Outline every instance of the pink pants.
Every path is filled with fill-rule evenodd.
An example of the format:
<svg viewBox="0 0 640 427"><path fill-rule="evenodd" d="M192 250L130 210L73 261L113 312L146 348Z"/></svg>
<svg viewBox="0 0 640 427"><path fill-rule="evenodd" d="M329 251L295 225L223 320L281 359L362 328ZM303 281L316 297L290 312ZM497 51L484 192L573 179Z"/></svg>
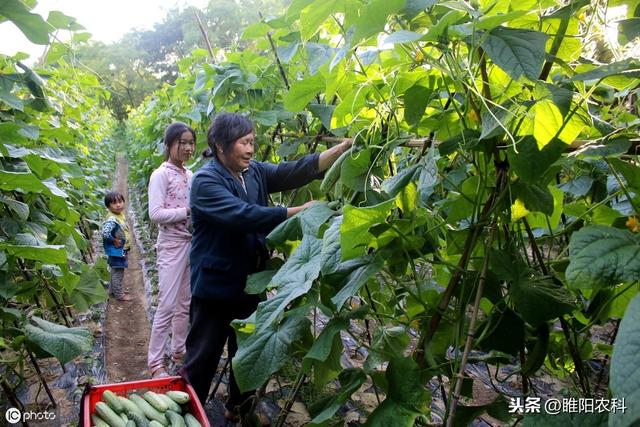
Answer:
<svg viewBox="0 0 640 427"><path fill-rule="evenodd" d="M169 332L171 330L171 351L176 354L185 352L185 343L188 330L190 300L191 302L189 257L190 241L166 241L156 244L157 254L157 263L159 278L159 299L156 313L154 317L148 352L148 368L152 370L163 365L164 351Z"/></svg>

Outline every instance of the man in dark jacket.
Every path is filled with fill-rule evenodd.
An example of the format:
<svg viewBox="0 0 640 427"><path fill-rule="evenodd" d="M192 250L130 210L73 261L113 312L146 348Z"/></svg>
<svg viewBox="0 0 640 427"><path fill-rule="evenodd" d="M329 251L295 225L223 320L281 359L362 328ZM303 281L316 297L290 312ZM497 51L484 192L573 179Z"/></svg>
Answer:
<svg viewBox="0 0 640 427"><path fill-rule="evenodd" d="M208 132L209 149L203 155L214 158L193 175L190 204L193 228L192 243L190 255L192 300L191 305L191 325L187 340L187 354L183 372L194 388L200 400L204 404L227 338L228 340L228 359L232 358L237 350L237 341L230 321L247 317L257 308L259 297L244 292L248 275L263 270L268 256L265 241L266 235L284 220L309 206L312 202L289 208L268 206L268 194L298 188L320 177L352 143L344 142L323 152L308 155L294 162L283 162L277 165L253 161L254 147L253 126L249 120L239 114L221 113L215 119ZM240 394L231 369L226 417L235 420L238 406L247 400L253 393Z"/></svg>

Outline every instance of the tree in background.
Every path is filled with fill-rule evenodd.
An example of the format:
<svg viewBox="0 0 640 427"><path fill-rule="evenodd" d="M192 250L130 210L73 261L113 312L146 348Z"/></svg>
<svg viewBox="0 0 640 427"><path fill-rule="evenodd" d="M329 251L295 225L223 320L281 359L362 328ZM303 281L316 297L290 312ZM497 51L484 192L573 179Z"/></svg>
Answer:
<svg viewBox="0 0 640 427"><path fill-rule="evenodd" d="M199 14L209 41L214 50L241 49L246 42L241 41L241 34L246 26L261 19L260 14L266 15L280 12L284 9L286 0L211 0L205 10L201 11L194 7L176 8L168 11L162 22L155 24L153 29L142 31L138 30L130 31L119 41L108 45L100 42L92 42L78 49L75 58L100 75L105 82L109 82L110 99L106 103L118 120L125 120L130 109L139 105L144 98L165 83L173 84L178 76L178 61L197 47L207 48L195 14Z"/></svg>

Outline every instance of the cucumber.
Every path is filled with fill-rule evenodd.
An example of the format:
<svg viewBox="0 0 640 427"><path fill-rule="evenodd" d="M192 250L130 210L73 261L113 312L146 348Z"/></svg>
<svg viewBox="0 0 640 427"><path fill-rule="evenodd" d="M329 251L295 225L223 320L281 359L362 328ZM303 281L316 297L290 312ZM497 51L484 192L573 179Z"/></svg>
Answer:
<svg viewBox="0 0 640 427"><path fill-rule="evenodd" d="M96 427L110 427L108 423L106 422L96 414L94 413L95 414L91 414L92 425Z"/></svg>
<svg viewBox="0 0 640 427"><path fill-rule="evenodd" d="M136 405L136 409L128 412L128 416L130 420L134 421L136 425L136 427L149 427L149 422L145 416L141 413L139 408Z"/></svg>
<svg viewBox="0 0 640 427"><path fill-rule="evenodd" d="M169 425L172 427L186 427L185 421L184 420L181 415L173 411L169 410L165 412L166 417L167 417L171 424Z"/></svg>
<svg viewBox="0 0 640 427"><path fill-rule="evenodd" d="M126 426L124 427L136 427L136 425L134 421L130 420L126 423Z"/></svg>
<svg viewBox="0 0 640 427"><path fill-rule="evenodd" d="M173 390L171 391L166 392L166 395L179 404L184 404L190 401L190 397L188 393L180 391Z"/></svg>
<svg viewBox="0 0 640 427"><path fill-rule="evenodd" d="M135 412L142 416L144 416L143 412L141 410L137 405L127 398L126 397L118 396L121 403L124 408L123 412L127 414L127 415L132 412ZM130 415L129 418L131 418Z"/></svg>
<svg viewBox="0 0 640 427"><path fill-rule="evenodd" d="M118 414L125 423L126 424L129 420L126 414L122 413L120 413Z"/></svg>
<svg viewBox="0 0 640 427"><path fill-rule="evenodd" d="M158 393L157 396L162 400L163 400L170 410L171 410L179 414L183 413L181 408L174 400L167 396L168 395Z"/></svg>
<svg viewBox="0 0 640 427"><path fill-rule="evenodd" d="M321 183L320 188L321 193L328 193L338 180L340 176L341 166L344 161L353 151L353 147L351 147L344 152L340 156L331 166L327 171Z"/></svg>
<svg viewBox="0 0 640 427"><path fill-rule="evenodd" d="M153 420L149 423L149 427L163 427L163 424L162 424L155 420Z"/></svg>
<svg viewBox="0 0 640 427"><path fill-rule="evenodd" d="M202 427L202 426L198 420L192 414L188 413L184 415L184 419L187 427Z"/></svg>
<svg viewBox="0 0 640 427"><path fill-rule="evenodd" d="M119 398L116 394L109 390L105 390L102 395L102 400L110 406L115 412L119 413L124 412L124 408Z"/></svg>
<svg viewBox="0 0 640 427"><path fill-rule="evenodd" d="M522 375L529 376L535 373L544 363L549 347L549 342L550 332L548 324L544 323L539 325L536 331L537 339L532 349L529 353L525 362L521 367L521 371Z"/></svg>
<svg viewBox="0 0 640 427"><path fill-rule="evenodd" d="M152 406L160 412L165 412L169 409L167 404L153 391L147 391L143 396L146 401Z"/></svg>
<svg viewBox="0 0 640 427"><path fill-rule="evenodd" d="M95 407L95 411L100 417L112 427L125 427L126 424L119 415L114 412L109 405L104 402L98 402Z"/></svg>
<svg viewBox="0 0 640 427"><path fill-rule="evenodd" d="M130 394L129 399L137 405L145 416L150 420L154 420L165 426L169 425L168 421L164 415L149 404L145 399L140 396L136 394Z"/></svg>

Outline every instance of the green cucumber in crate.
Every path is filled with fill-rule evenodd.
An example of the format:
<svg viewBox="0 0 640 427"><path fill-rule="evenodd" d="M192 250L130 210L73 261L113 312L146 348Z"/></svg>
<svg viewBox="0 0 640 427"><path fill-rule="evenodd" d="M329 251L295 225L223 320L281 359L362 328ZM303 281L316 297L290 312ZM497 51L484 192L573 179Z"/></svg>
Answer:
<svg viewBox="0 0 640 427"><path fill-rule="evenodd" d="M166 412L169 408L167 404L159 396L159 395L152 391L147 391L143 396L146 401L152 406L160 412Z"/></svg>
<svg viewBox="0 0 640 427"><path fill-rule="evenodd" d="M128 414L129 419L135 422L136 427L149 427L149 420L141 413L139 407L138 409L136 405L136 410L132 411L129 411Z"/></svg>
<svg viewBox="0 0 640 427"><path fill-rule="evenodd" d="M144 416L144 415L140 408L133 402L127 398L126 397L118 396L121 403L124 408L123 414L124 413L126 413L130 418L132 417L128 415L132 412L135 412L142 416Z"/></svg>
<svg viewBox="0 0 640 427"><path fill-rule="evenodd" d="M129 399L135 403L142 411L145 416L150 420L154 420L165 426L169 425L168 421L164 415L164 414L160 412L149 404L145 399L138 395L134 393L129 396Z"/></svg>
<svg viewBox="0 0 640 427"><path fill-rule="evenodd" d="M96 427L110 427L108 423L101 418L96 414L94 413L95 414L91 414L92 425Z"/></svg>
<svg viewBox="0 0 640 427"><path fill-rule="evenodd" d="M109 390L105 390L102 395L102 401L108 404L115 412L120 413L124 411L124 408L119 398L116 394Z"/></svg>
<svg viewBox="0 0 640 427"><path fill-rule="evenodd" d="M163 427L163 424L159 423L158 421L152 420L149 425L149 427Z"/></svg>
<svg viewBox="0 0 640 427"><path fill-rule="evenodd" d="M172 399L177 403L180 404L184 404L190 401L190 397L188 393L180 391L173 390L171 391L166 392L166 395Z"/></svg>
<svg viewBox="0 0 640 427"><path fill-rule="evenodd" d="M113 411L109 405L104 402L97 402L95 408L97 414L111 427L124 427L127 425L118 414Z"/></svg>
<svg viewBox="0 0 640 427"><path fill-rule="evenodd" d="M170 426L173 427L186 427L185 421L181 415L173 411L169 410L168 409L165 414L167 418L170 422Z"/></svg>
<svg viewBox="0 0 640 427"><path fill-rule="evenodd" d="M187 427L202 427L202 426L198 420L192 414L188 413L184 415L184 419Z"/></svg>
<svg viewBox="0 0 640 427"><path fill-rule="evenodd" d="M130 420L129 420L126 425L126 427L136 427L136 425L134 421Z"/></svg>
<svg viewBox="0 0 640 427"><path fill-rule="evenodd" d="M181 408L175 401L165 394L162 394L158 393L157 396L162 400L163 400L170 410L171 410L179 414L183 413Z"/></svg>

